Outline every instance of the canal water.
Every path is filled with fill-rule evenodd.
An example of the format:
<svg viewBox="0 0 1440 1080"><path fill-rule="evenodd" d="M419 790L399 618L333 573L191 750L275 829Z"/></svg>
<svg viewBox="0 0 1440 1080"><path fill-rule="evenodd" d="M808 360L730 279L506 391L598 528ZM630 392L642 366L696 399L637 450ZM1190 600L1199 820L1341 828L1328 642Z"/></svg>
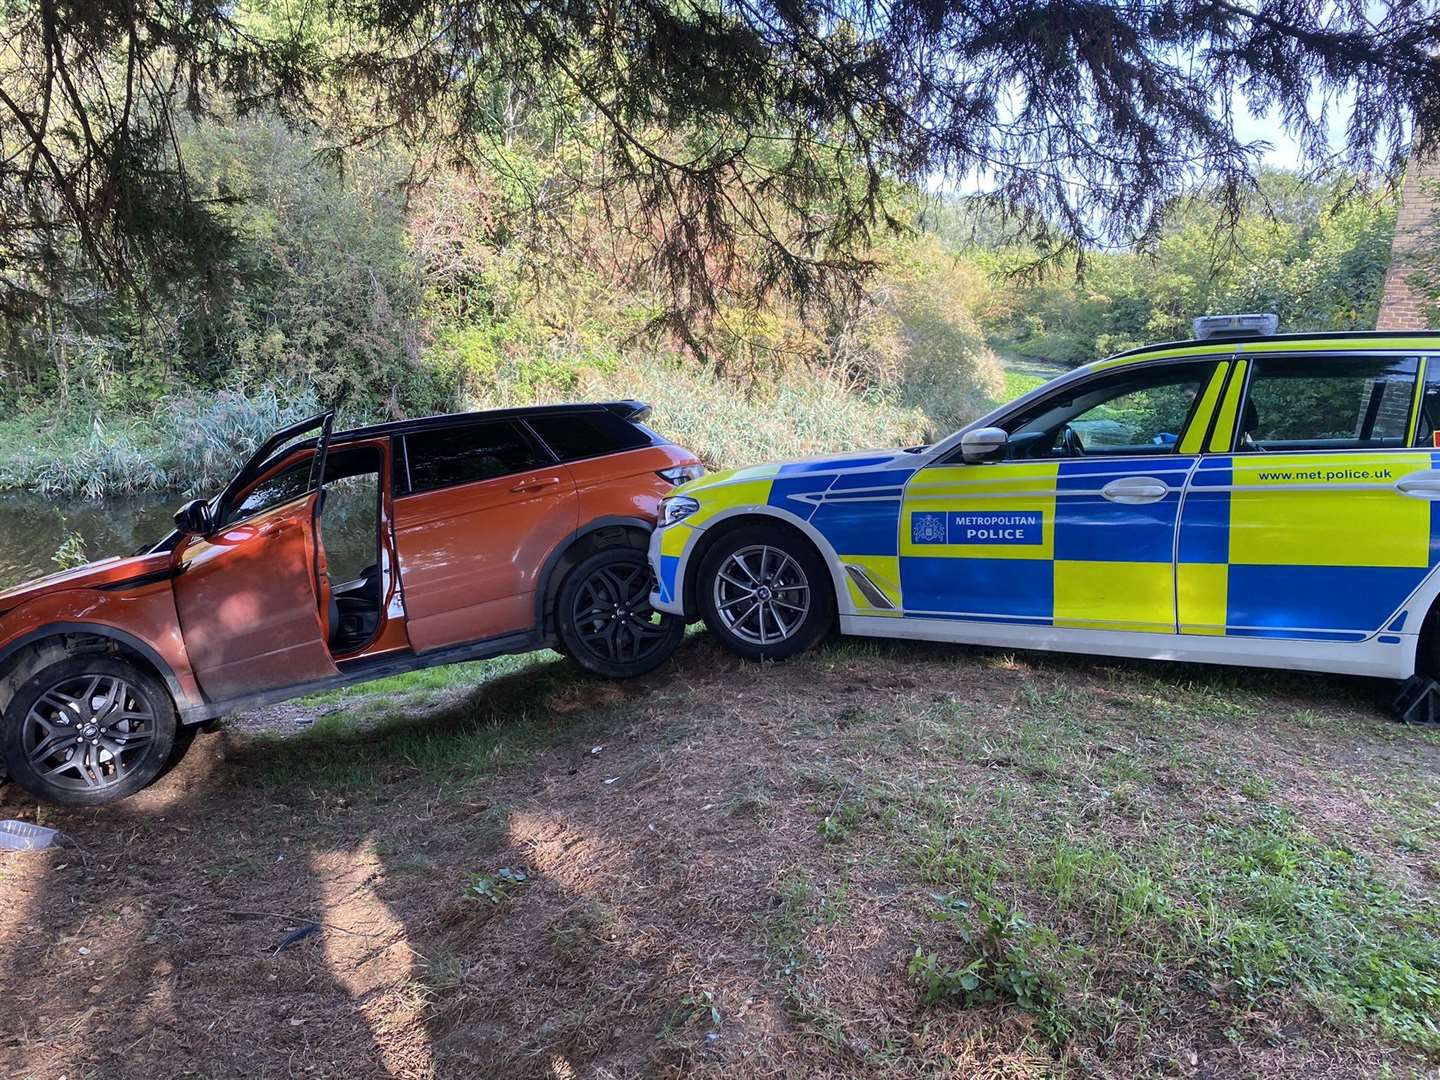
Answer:
<svg viewBox="0 0 1440 1080"><path fill-rule="evenodd" d="M71 534L80 535L88 560L133 553L143 545L151 544L168 534L174 509L184 500L180 496L152 494L112 498L101 501L17 493L0 493L0 589L60 569L53 557Z"/></svg>
<svg viewBox="0 0 1440 1080"><path fill-rule="evenodd" d="M102 501L0 492L0 590L59 569L54 557L69 537L79 534L87 561L115 555L129 555L164 538L172 529L173 512L186 498L177 494L150 494L108 498ZM375 491L373 483L363 487L358 478L331 484L325 510L324 539L333 580L339 583L359 574L364 567L375 561Z"/></svg>

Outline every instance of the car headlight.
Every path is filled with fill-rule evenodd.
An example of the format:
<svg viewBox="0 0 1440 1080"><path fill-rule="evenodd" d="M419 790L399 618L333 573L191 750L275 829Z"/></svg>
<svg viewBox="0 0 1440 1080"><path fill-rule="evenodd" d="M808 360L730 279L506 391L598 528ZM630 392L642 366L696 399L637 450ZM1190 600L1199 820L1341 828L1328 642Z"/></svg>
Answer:
<svg viewBox="0 0 1440 1080"><path fill-rule="evenodd" d="M670 496L661 500L659 511L659 526L663 528L681 521L696 512L699 508L699 500L686 496Z"/></svg>
<svg viewBox="0 0 1440 1080"><path fill-rule="evenodd" d="M705 474L705 468L701 463L676 466L658 471L657 475L676 486L699 478Z"/></svg>

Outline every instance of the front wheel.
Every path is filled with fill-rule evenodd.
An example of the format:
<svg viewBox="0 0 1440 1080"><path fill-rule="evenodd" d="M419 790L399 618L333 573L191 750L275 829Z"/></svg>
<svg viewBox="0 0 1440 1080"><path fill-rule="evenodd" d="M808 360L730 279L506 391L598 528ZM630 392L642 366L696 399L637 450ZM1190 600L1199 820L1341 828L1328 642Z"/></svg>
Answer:
<svg viewBox="0 0 1440 1080"><path fill-rule="evenodd" d="M54 804L81 807L105 804L134 794L154 781L170 762L176 738L177 715L169 692L154 676L130 663L114 658L77 656L43 668L19 688L0 721L0 749L11 777L30 794Z"/></svg>
<svg viewBox="0 0 1440 1080"><path fill-rule="evenodd" d="M779 525L758 525L741 528L717 541L700 566L697 591L701 612L710 631L732 651L752 660L782 660L815 646L829 630L834 621L835 605L829 576L821 558L799 533Z"/></svg>
<svg viewBox="0 0 1440 1080"><path fill-rule="evenodd" d="M630 547L606 548L586 558L570 570L560 588L556 606L557 627L564 653L585 669L606 678L634 677L651 671L668 659L683 639L684 619L654 611L649 602L650 574L644 552Z"/></svg>

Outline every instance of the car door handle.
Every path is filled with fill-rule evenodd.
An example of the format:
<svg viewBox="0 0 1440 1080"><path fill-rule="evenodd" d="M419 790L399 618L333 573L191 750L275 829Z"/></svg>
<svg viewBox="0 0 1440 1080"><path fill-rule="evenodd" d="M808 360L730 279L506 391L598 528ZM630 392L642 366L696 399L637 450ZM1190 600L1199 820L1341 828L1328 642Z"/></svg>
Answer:
<svg viewBox="0 0 1440 1080"><path fill-rule="evenodd" d="M1395 488L1403 494L1424 499L1440 499L1440 470L1426 470L1411 474L1396 481Z"/></svg>
<svg viewBox="0 0 1440 1080"><path fill-rule="evenodd" d="M560 480L557 476L539 479L529 480L516 485L509 490L513 493L527 493L536 491L559 484Z"/></svg>
<svg viewBox="0 0 1440 1080"><path fill-rule="evenodd" d="M1156 478L1155 477L1122 477L1108 483L1101 489L1101 493L1107 500L1124 504L1143 504L1155 502L1164 498L1170 489L1165 482Z"/></svg>

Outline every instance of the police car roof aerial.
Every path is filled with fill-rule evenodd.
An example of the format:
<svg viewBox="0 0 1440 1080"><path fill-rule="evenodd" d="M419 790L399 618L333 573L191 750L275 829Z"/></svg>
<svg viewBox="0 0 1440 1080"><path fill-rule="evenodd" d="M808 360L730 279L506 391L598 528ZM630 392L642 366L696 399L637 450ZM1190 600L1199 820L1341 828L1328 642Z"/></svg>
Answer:
<svg viewBox="0 0 1440 1080"><path fill-rule="evenodd" d="M1222 314L1199 316L1192 323L1195 341L1236 337L1271 336L1278 331L1278 315L1271 313L1251 313L1247 314Z"/></svg>

